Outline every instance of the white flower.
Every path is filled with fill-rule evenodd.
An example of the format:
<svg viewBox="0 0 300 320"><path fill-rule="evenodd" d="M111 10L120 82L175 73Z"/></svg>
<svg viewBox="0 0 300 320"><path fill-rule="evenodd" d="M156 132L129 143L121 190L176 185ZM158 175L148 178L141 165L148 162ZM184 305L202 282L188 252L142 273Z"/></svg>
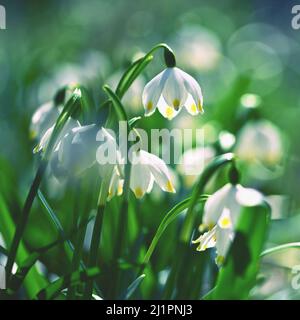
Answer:
<svg viewBox="0 0 300 320"><path fill-rule="evenodd" d="M60 113L60 111L58 107L56 107L52 101L49 102L44 104L37 109L33 115L31 120L30 131L30 136L32 139L37 138L39 139L43 137L43 136L49 127L50 128L54 124Z"/></svg>
<svg viewBox="0 0 300 320"><path fill-rule="evenodd" d="M198 147L194 149L191 149L183 153L182 157L180 158L178 166L178 170L183 177L185 185L190 188L193 185L197 178L202 172L205 166L213 159L215 155L215 149L209 146L201 146L203 147Z"/></svg>
<svg viewBox="0 0 300 320"><path fill-rule="evenodd" d="M55 125L53 125L47 129L41 138L40 141L37 145L33 150L33 153L36 153L41 151L45 151L46 148L49 142L54 129ZM79 125L78 121L75 120L71 118L69 118L60 133L55 145L54 149L58 144L60 140L67 132L73 128L77 127Z"/></svg>
<svg viewBox="0 0 300 320"><path fill-rule="evenodd" d="M266 166L274 166L277 164L279 164L283 157L284 149L283 141L280 132L278 128L270 122L266 120L261 120L257 121L253 121L245 125L241 130L238 136L237 143L235 151L239 158L250 163L256 163L258 162Z"/></svg>
<svg viewBox="0 0 300 320"><path fill-rule="evenodd" d="M141 150L132 154L132 162L130 178L130 189L135 193L136 198L141 198L147 193L152 191L154 181L163 191L167 192L176 193L175 189L171 180L171 176L167 166L160 158L154 155L143 150Z"/></svg>
<svg viewBox="0 0 300 320"><path fill-rule="evenodd" d="M183 106L185 106L188 112L193 115L197 115L199 113L203 113L203 99L201 89L199 85L195 79L183 71L176 67L167 68L156 76L145 86L142 97L143 103L145 110L145 116L149 116L152 115L157 107L162 115L170 120L176 116Z"/></svg>
<svg viewBox="0 0 300 320"><path fill-rule="evenodd" d="M155 182L163 191L168 192L175 193L175 189L173 185L170 172L163 160L143 150L141 150L133 154L130 176L130 188L138 199L143 197L147 193L151 192ZM123 192L124 178L124 164L114 165L111 176L107 201L116 195L120 196Z"/></svg>
<svg viewBox="0 0 300 320"><path fill-rule="evenodd" d="M97 144L96 143L96 134L98 130L96 124L90 124L92 125L80 126L80 125L70 129L59 141L52 155L50 164L51 164L52 173L58 178L63 177L66 175L79 175L92 166L96 161L95 157Z"/></svg>
<svg viewBox="0 0 300 320"><path fill-rule="evenodd" d="M124 178L124 162L121 156L118 145L114 136L106 129L102 127L97 134L96 140L103 142L97 149L96 158L99 165L99 172L102 179L110 179L109 185L108 194L107 200L109 201L116 195L120 196L123 192ZM108 154L106 157L106 152Z"/></svg>
<svg viewBox="0 0 300 320"><path fill-rule="evenodd" d="M155 181L163 191L170 192L175 192L175 189L171 180L171 176L169 170L164 162L158 157L143 150L139 150L131 154L127 160L131 162L130 181L129 186L137 198L141 198L147 193L151 192ZM104 142L97 148L97 161L99 164L101 178L109 179L108 201L116 195L121 195L123 192L124 179L125 175L124 171L125 169L124 158L121 153L115 138L109 131L103 128L97 133L97 140Z"/></svg>
<svg viewBox="0 0 300 320"><path fill-rule="evenodd" d="M263 198L262 194L253 189L243 187L240 185L227 184L209 197L204 207L203 223L201 229L206 228L210 229L192 243L199 243L197 250L202 251L206 250L207 248L216 247L217 253L217 258L216 260L218 264L222 264L234 237L234 230L237 225L240 215L242 207L254 206L262 202Z"/></svg>

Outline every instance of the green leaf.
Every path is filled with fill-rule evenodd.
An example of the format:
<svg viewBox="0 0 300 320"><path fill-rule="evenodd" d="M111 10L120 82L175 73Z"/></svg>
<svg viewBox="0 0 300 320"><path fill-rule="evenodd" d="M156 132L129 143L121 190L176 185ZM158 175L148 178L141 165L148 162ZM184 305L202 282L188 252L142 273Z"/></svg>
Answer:
<svg viewBox="0 0 300 320"><path fill-rule="evenodd" d="M192 195L191 197L189 206L180 236L181 242L185 243L189 243L192 231L194 227L196 220L196 213L194 207L200 195L204 193L204 189L208 182L211 178L220 168L228 163L232 163L234 160L234 154L228 153L217 157L212 160L206 167L200 176L198 181L193 189ZM197 219L201 221L201 216Z"/></svg>
<svg viewBox="0 0 300 320"><path fill-rule="evenodd" d="M263 204L251 207L246 207L242 209L241 217L237 226L234 240L229 251L223 267L221 267L218 277L216 287L206 298L211 299L244 299L248 298L249 292L255 284L256 276L258 271L260 256L266 237L269 219L270 217L270 209L267 204L261 203Z"/></svg>
<svg viewBox="0 0 300 320"><path fill-rule="evenodd" d="M300 242L291 242L293 243L288 243L280 245L267 249L261 253L261 257L263 257L263 256L279 252L280 251L295 248L300 249Z"/></svg>
<svg viewBox="0 0 300 320"><path fill-rule="evenodd" d="M183 211L188 208L191 200L191 198L187 198L174 206L164 217L159 226L156 232L150 245L144 258L143 265L145 266L149 261L157 245L159 240L170 223L176 219L182 212ZM203 195L197 199L197 202L205 202L208 197L207 195Z"/></svg>
<svg viewBox="0 0 300 320"><path fill-rule="evenodd" d="M131 128L142 118L139 116L137 117L135 117L129 120L128 123Z"/></svg>
<svg viewBox="0 0 300 320"><path fill-rule="evenodd" d="M37 299L44 300L50 300L54 299L60 294L62 290L70 286L74 286L86 281L89 280L93 279L100 275L100 270L97 268L89 268L89 269L82 271L77 271L69 275L64 276L53 282L49 285L40 291L37 295Z"/></svg>
<svg viewBox="0 0 300 320"><path fill-rule="evenodd" d="M4 199L0 192L0 232L2 235L7 246L10 247L15 231L15 227L8 208ZM47 282L47 281L43 276L39 274L35 267L30 270L24 282L24 286L27 292L29 298L34 297ZM19 264L26 259L29 255L22 241L21 240L18 252L16 258L16 262Z"/></svg>
<svg viewBox="0 0 300 320"><path fill-rule="evenodd" d="M74 232L78 232L79 230L77 228L73 230L69 236L67 236L64 234L58 239L42 248L39 249L32 253L20 264L16 273L16 274L12 275L11 280L9 284L9 289L12 291L16 291L19 289L28 273L30 270L39 259L48 251L58 245L66 241L76 233Z"/></svg>
<svg viewBox="0 0 300 320"><path fill-rule="evenodd" d="M103 89L107 94L111 100L114 108L119 120L122 121L126 121L127 123L127 115L125 110L119 98L112 90L108 85L104 85L103 88Z"/></svg>
<svg viewBox="0 0 300 320"><path fill-rule="evenodd" d="M126 290L125 295L124 293L124 298L125 300L129 300L133 295L142 282L146 275L144 274L142 274L131 283Z"/></svg>
<svg viewBox="0 0 300 320"><path fill-rule="evenodd" d="M70 240L67 238L62 226L57 216L48 203L41 190L38 190L38 198L48 214L47 218L51 221L58 231L62 238L66 239L66 241L69 247L72 251L74 251L74 247Z"/></svg>
<svg viewBox="0 0 300 320"><path fill-rule="evenodd" d="M11 245L9 254L6 266L6 271L10 276L12 269L13 265L15 261L18 249L26 227L29 217L32 205L35 198L44 175L53 149L61 132L69 117L73 115L80 106L81 92L77 87L73 93L71 97L65 105L55 124L54 128L49 141L44 152L43 157L29 191L19 219Z"/></svg>

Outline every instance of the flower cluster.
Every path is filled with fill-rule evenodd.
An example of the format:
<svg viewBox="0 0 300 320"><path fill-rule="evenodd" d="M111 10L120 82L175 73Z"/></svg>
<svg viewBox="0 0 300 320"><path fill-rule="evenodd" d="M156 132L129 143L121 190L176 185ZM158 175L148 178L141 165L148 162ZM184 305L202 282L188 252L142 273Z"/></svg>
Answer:
<svg viewBox="0 0 300 320"><path fill-rule="evenodd" d="M112 164L103 163L97 155L97 160L99 167L99 174L103 179L109 177L110 181L108 195L108 201L114 196L122 194L124 182L124 157L118 148L116 139L104 128L99 129L95 124L82 126L78 121L69 118L57 140L50 161L52 172L58 179L71 175L78 176L96 164L95 156L102 148L96 143L100 141L110 144L114 151L116 161ZM174 66L167 68L149 82L145 87L142 95L142 99L145 110L145 116L151 116L157 107L162 115L168 119L175 117L184 105L190 114L195 115L203 112L203 100L201 88L194 78L178 68ZM129 185L136 197L140 198L151 191L155 182L164 192L175 192L168 166L160 158L144 150L138 150L132 154L132 162ZM52 102L40 107L33 115L31 127L31 136L41 139L33 152L43 152L48 144L54 128L55 122L62 109L56 107Z"/></svg>

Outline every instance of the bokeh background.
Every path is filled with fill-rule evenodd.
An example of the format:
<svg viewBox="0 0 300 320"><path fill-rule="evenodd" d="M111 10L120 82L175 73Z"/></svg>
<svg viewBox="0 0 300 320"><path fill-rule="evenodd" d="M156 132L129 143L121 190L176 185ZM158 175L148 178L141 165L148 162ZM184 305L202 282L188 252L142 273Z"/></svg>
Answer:
<svg viewBox="0 0 300 320"><path fill-rule="evenodd" d="M11 207L15 219L24 200L36 169L36 159L32 152L35 142L30 139L29 130L32 115L39 106L52 99L58 89L71 82L80 82L91 90L96 105L103 101L104 95L101 89L104 82L114 86L130 62L160 42L166 42L174 49L179 67L192 74L200 83L203 91L205 114L194 119L183 111L173 122L166 121L157 111L150 119L140 121L140 126L147 129L155 127L205 128L205 145L214 146L214 154L234 149L234 141L239 139L240 130L246 124L259 118L269 120L273 125L282 142L277 151L276 163L258 167L249 160L241 163L243 184L257 188L271 197L274 206L273 217L266 247L287 242L299 241L300 215L299 187L300 183L299 134L300 104L299 88L300 72L300 30L294 30L291 26L292 15L290 10L297 1L246 1L230 0L218 1L176 0L152 1L110 0L70 1L2 1L7 15L7 30L0 30L0 186ZM299 297L299 292L291 287L292 268L300 263L300 255L297 250L292 249L263 260L259 283L252 293L253 298L280 298L287 299ZM174 166L179 191L175 198L153 194L136 206L140 216L139 222L149 240L166 210L184 195L189 194L191 187L190 181L184 181ZM141 93L146 82L164 67L162 55L157 54L153 62L125 96L124 102L130 116L143 115ZM35 248L47 243L54 237L48 224L40 217L40 207L36 204L26 235L26 243L29 249ZM63 208L58 213L66 229L71 218L67 199L72 198L72 193L65 189L46 185L47 194L54 208ZM62 274L67 266L61 249L53 251L43 259L49 274ZM168 244L155 255L158 262L155 268L161 272L168 261L168 252L172 252L172 241L176 238L177 230L175 225L164 238L163 242ZM223 183L221 178L211 186L211 192ZM270 140L264 140L267 145L278 138L272 132ZM148 291L156 290L150 282ZM141 231L135 229L134 240Z"/></svg>

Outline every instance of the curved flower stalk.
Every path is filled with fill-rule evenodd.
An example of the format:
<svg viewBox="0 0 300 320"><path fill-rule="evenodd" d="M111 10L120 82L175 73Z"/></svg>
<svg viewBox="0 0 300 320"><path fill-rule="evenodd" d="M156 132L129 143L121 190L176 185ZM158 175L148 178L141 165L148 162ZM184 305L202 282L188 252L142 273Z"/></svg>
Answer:
<svg viewBox="0 0 300 320"><path fill-rule="evenodd" d="M143 103L145 110L145 116L149 116L153 114L157 107L161 114L166 118L170 120L174 118L179 113L183 106L184 106L191 115L196 115L204 112L203 107L203 100L201 88L194 78L177 67L173 66L167 68L152 79L145 87L142 96Z"/></svg>
<svg viewBox="0 0 300 320"><path fill-rule="evenodd" d="M259 120L250 122L243 127L240 132L238 136L236 147L236 153L240 159L245 161L251 164L256 163L260 163L266 166L273 166L278 165L281 161L283 157L284 152L284 146L282 137L280 132L278 128L268 120Z"/></svg>
<svg viewBox="0 0 300 320"><path fill-rule="evenodd" d="M216 247L217 255L216 262L218 265L222 265L231 244L234 238L234 231L239 219L242 207L254 206L260 203L263 199L263 195L254 189L245 188L238 184L236 185L228 183L216 192L209 198L204 207L203 223L200 227L200 231L207 229L209 230L203 234L197 239L192 242L198 244L197 251L203 251L209 248Z"/></svg>

